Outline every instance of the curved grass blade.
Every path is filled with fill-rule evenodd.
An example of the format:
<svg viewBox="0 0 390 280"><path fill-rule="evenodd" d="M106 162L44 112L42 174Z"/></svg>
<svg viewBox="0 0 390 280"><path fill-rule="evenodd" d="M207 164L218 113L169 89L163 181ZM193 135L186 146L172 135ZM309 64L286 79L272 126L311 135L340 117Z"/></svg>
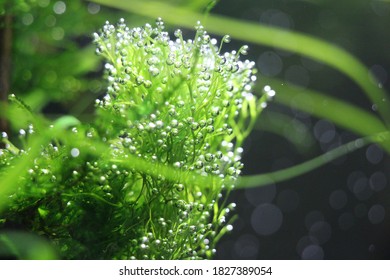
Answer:
<svg viewBox="0 0 390 280"><path fill-rule="evenodd" d="M257 84L258 89L262 88L262 85L271 84L273 89L277 92L274 101L282 104L308 113L314 116L327 119L333 122L338 126L364 137L376 134L388 130L386 126L373 114L359 108L348 103L312 90L302 88L288 84L283 81L276 79L262 78L261 83ZM387 152L390 153L390 141L388 140L380 143Z"/></svg>
<svg viewBox="0 0 390 280"><path fill-rule="evenodd" d="M303 174L307 173L328 163L339 157L352 152L365 146L373 142L377 142L388 141L390 136L389 131L372 136L358 139L345 144L334 149L326 153L300 164L295 165L291 167L273 172L256 175L246 176L242 176L239 180L236 188L238 189L256 187L268 185L273 183L285 181Z"/></svg>

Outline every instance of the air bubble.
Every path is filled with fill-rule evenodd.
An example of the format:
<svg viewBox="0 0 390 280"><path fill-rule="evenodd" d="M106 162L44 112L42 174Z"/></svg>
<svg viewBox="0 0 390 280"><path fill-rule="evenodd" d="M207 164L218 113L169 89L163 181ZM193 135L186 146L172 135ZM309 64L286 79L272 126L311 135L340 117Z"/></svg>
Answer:
<svg viewBox="0 0 390 280"><path fill-rule="evenodd" d="M212 116L214 116L214 117L219 115L220 113L220 108L218 107L213 107L211 111Z"/></svg>
<svg viewBox="0 0 390 280"><path fill-rule="evenodd" d="M198 129L199 127L199 123L195 122L194 121L191 125L191 129L194 130Z"/></svg>
<svg viewBox="0 0 390 280"><path fill-rule="evenodd" d="M157 68L153 66L150 66L148 70L150 74L154 77L158 76L160 74L160 70Z"/></svg>
<svg viewBox="0 0 390 280"><path fill-rule="evenodd" d="M248 54L249 46L245 45L241 47L239 51L239 53L243 55L247 55Z"/></svg>
<svg viewBox="0 0 390 280"><path fill-rule="evenodd" d="M179 29L178 29L174 31L174 36L178 38L182 36L182 31Z"/></svg>
<svg viewBox="0 0 390 280"><path fill-rule="evenodd" d="M231 36L229 35L225 35L222 40L223 40L224 43L230 43L231 39Z"/></svg>
<svg viewBox="0 0 390 280"><path fill-rule="evenodd" d="M152 86L152 82L150 80L146 80L144 81L144 85L146 88L150 88Z"/></svg>
<svg viewBox="0 0 390 280"><path fill-rule="evenodd" d="M184 185L182 184L175 184L175 189L180 192L184 190Z"/></svg>
<svg viewBox="0 0 390 280"><path fill-rule="evenodd" d="M138 85L139 85L143 84L144 80L144 77L140 76L139 75L136 79L137 86Z"/></svg>
<svg viewBox="0 0 390 280"><path fill-rule="evenodd" d="M80 152L78 148L72 148L70 154L71 152L71 156L74 157L78 157L80 154Z"/></svg>

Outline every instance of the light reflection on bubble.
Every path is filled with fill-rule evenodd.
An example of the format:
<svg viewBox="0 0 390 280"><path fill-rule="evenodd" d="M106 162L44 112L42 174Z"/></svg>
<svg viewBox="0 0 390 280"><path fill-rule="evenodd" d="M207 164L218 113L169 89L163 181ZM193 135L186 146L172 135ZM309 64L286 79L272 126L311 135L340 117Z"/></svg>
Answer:
<svg viewBox="0 0 390 280"><path fill-rule="evenodd" d="M347 203L348 200L346 192L342 190L336 190L332 192L329 197L329 202L331 207L336 210L342 209Z"/></svg>
<svg viewBox="0 0 390 280"><path fill-rule="evenodd" d="M322 260L324 257L324 253L323 248L317 245L308 245L303 251L301 257L304 260Z"/></svg>
<svg viewBox="0 0 390 280"><path fill-rule="evenodd" d="M245 196L250 203L254 206L258 206L259 204L268 203L272 202L276 195L276 186L274 185L269 185L264 187L258 188L250 188L245 190Z"/></svg>
<svg viewBox="0 0 390 280"><path fill-rule="evenodd" d="M293 190L288 190L288 189L280 192L277 197L277 204L283 212L290 212L294 210L298 207L300 200L300 198L297 192Z"/></svg>
<svg viewBox="0 0 390 280"><path fill-rule="evenodd" d="M340 229L343 230L347 230L351 228L355 223L355 219L353 215L354 214L348 213L350 212L346 212L342 214L341 214L338 219L338 224Z"/></svg>
<svg viewBox="0 0 390 280"><path fill-rule="evenodd" d="M258 205L252 213L251 220L251 224L256 233L260 235L270 235L278 231L282 224L283 220L283 215L280 209L274 205L265 203L267 204Z"/></svg>
<svg viewBox="0 0 390 280"><path fill-rule="evenodd" d="M366 151L366 157L369 162L373 164L377 164L381 162L383 158L384 154L383 150L377 145L375 144L373 144L369 146Z"/></svg>
<svg viewBox="0 0 390 280"><path fill-rule="evenodd" d="M368 212L368 217L369 221L373 224L377 224L382 223L385 217L385 209L382 205L378 204L376 204L371 207Z"/></svg>
<svg viewBox="0 0 390 280"><path fill-rule="evenodd" d="M259 242L258 238L250 234L244 234L235 242L234 247L235 256L239 259L256 259L259 251Z"/></svg>

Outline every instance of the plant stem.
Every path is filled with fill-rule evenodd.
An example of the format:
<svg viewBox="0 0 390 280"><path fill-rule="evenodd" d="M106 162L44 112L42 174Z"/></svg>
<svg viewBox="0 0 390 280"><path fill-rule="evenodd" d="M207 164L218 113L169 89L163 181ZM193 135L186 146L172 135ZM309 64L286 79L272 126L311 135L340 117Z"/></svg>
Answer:
<svg viewBox="0 0 390 280"><path fill-rule="evenodd" d="M7 99L9 91L10 85L11 60L12 38L12 15L7 13L4 16L0 17L0 103L7 104ZM0 118L0 131L8 132L8 123L4 118Z"/></svg>

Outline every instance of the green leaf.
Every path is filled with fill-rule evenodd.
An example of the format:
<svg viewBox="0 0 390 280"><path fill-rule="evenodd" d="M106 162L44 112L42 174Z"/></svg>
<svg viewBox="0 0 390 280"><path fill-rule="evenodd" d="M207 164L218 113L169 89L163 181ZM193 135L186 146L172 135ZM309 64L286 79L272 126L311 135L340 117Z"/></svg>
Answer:
<svg viewBox="0 0 390 280"><path fill-rule="evenodd" d="M264 78L257 85L259 91L264 84L272 85L273 90L277 92L275 99L275 102L303 111L320 118L325 118L333 122L340 127L341 127L364 137L374 135L388 130L386 126L373 114L348 103L312 90L301 88L276 79ZM390 153L390 141L385 141L380 144Z"/></svg>
<svg viewBox="0 0 390 280"><path fill-rule="evenodd" d="M287 180L309 172L326 164L341 156L352 152L363 147L369 143L376 142L389 141L389 132L382 133L369 137L361 138L350 142L312 159L285 169L257 175L246 176L242 176L239 180L236 188L238 189L256 187L264 186L273 183L285 181Z"/></svg>

